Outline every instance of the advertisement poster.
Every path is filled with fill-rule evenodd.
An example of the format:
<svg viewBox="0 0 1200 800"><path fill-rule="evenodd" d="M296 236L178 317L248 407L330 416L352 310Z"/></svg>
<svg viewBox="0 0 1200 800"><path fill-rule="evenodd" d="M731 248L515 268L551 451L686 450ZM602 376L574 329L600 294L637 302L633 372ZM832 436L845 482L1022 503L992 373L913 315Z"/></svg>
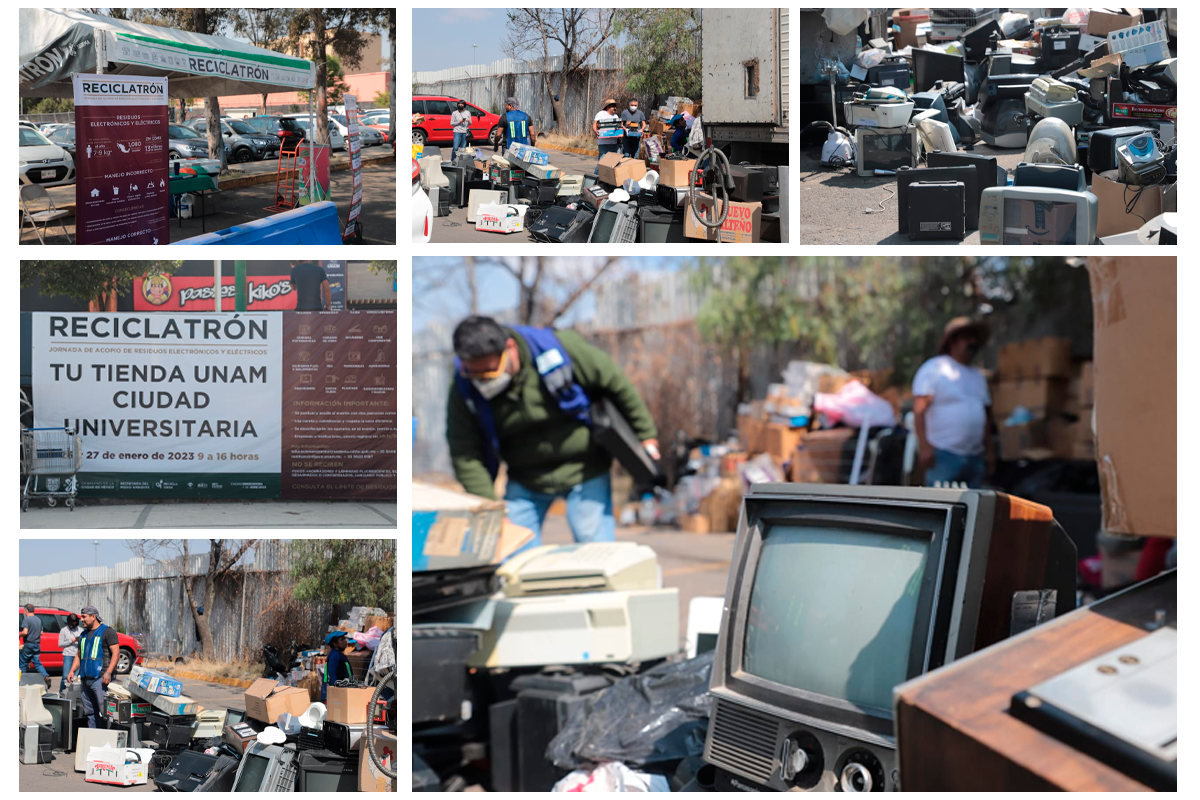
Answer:
<svg viewBox="0 0 1200 800"><path fill-rule="evenodd" d="M319 262L325 272L330 285L331 299L332 311L344 311L346 307L346 260L332 260Z"/></svg>
<svg viewBox="0 0 1200 800"><path fill-rule="evenodd" d="M310 204L309 187L313 180L313 171L315 167L315 183L314 203L329 199L330 180L329 171L330 147L326 145L317 145L306 140L300 146L300 155L297 159L299 174L298 199L301 206Z"/></svg>
<svg viewBox="0 0 1200 800"><path fill-rule="evenodd" d="M82 438L83 459L78 486L81 496L277 497L280 492L282 315L275 313L207 314L95 314L46 312L33 314L33 385L36 402L34 427L70 427Z"/></svg>
<svg viewBox="0 0 1200 800"><path fill-rule="evenodd" d="M345 93L344 100L349 138L347 142L347 153L351 156L352 170L352 200L343 236L344 241L353 238L360 224L358 220L361 212L362 194L361 146L356 97Z"/></svg>
<svg viewBox="0 0 1200 800"><path fill-rule="evenodd" d="M76 132L76 244L168 244L168 168L167 79L163 77L120 78L102 75L73 74Z"/></svg>
<svg viewBox="0 0 1200 800"><path fill-rule="evenodd" d="M135 311L214 311L215 307L213 280L212 276L177 276L155 275L148 278L134 278L133 304ZM247 280L247 307L249 311L272 310L293 310L296 305L296 295L289 281L289 275L249 276ZM227 274L222 276L222 309L233 309L235 300L235 276ZM335 311L339 308L337 304L337 290L333 288L332 275L330 279Z"/></svg>
<svg viewBox="0 0 1200 800"><path fill-rule="evenodd" d="M297 312L284 315L284 338L282 498L337 497L395 499L397 474L397 426L396 311L345 313Z"/></svg>

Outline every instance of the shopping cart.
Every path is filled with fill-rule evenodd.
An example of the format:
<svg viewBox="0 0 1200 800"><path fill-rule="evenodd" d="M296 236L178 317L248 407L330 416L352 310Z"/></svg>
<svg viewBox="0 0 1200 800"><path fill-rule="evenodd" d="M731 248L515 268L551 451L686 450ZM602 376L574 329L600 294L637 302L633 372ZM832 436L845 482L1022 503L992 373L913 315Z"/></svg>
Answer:
<svg viewBox="0 0 1200 800"><path fill-rule="evenodd" d="M81 438L68 428L32 428L22 430L22 464L26 479L22 495L22 511L27 511L30 497L45 497L50 508L57 504L57 498L65 498L67 506L73 511L77 492L77 473L81 466L82 459Z"/></svg>

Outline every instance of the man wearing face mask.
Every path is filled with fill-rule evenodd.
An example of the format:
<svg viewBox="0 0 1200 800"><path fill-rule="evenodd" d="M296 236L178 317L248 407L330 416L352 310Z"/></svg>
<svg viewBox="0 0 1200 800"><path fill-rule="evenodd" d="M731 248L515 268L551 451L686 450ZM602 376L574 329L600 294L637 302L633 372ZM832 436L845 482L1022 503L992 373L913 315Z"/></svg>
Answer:
<svg viewBox="0 0 1200 800"><path fill-rule="evenodd" d="M459 99L456 105L456 110L452 112L450 121L452 126L453 136L451 163L455 161L459 149L465 149L469 146L471 137L470 131L472 120L472 114L467 110L465 101Z"/></svg>
<svg viewBox="0 0 1200 800"><path fill-rule="evenodd" d="M915 422L919 445L919 460L925 471L926 485L963 483L969 488L979 488L994 466L992 401L985 377L971 363L989 336L989 329L984 323L961 317L950 321L945 327L938 354L921 366L913 380Z"/></svg>
<svg viewBox="0 0 1200 800"><path fill-rule="evenodd" d="M627 109L623 110L620 115L623 125L625 135L622 140L623 151L626 156L637 158L642 134L646 126L646 120L643 112L639 108L638 101L635 97L629 101Z"/></svg>
<svg viewBox="0 0 1200 800"><path fill-rule="evenodd" d="M610 475L612 457L592 436L585 417L589 403L607 396L618 407L650 454L657 459L657 431L647 408L628 378L607 355L573 331L502 326L489 317L473 316L460 323L452 336L456 360L456 379L449 392L447 411L447 438L456 475L466 492L494 500L494 483L501 460L507 465L506 507L508 519L535 532L534 547L541 542L541 525L552 502L559 497L566 498L568 523L577 542L614 541L615 534Z"/></svg>

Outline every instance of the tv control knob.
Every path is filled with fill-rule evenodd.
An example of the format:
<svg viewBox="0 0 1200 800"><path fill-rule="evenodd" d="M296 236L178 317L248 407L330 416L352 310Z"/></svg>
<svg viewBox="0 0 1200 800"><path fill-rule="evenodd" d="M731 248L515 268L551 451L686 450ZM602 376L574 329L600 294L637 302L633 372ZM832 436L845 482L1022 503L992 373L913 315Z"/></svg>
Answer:
<svg viewBox="0 0 1200 800"><path fill-rule="evenodd" d="M789 773L788 778L794 777L797 774L804 771L809 762L809 757L806 751L802 749L797 749L790 754L787 770Z"/></svg>
<svg viewBox="0 0 1200 800"><path fill-rule="evenodd" d="M855 762L848 762L841 772L841 785L844 792L871 792L873 787L873 778L870 771L862 764Z"/></svg>

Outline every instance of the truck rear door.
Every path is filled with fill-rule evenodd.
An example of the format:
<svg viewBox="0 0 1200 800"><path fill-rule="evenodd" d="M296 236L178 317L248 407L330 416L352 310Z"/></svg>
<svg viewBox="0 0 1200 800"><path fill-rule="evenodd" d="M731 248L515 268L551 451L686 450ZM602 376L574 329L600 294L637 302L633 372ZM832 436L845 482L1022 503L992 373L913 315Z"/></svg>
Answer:
<svg viewBox="0 0 1200 800"><path fill-rule="evenodd" d="M769 8L705 9L703 13L703 70L704 80L703 117L714 122L734 124L784 124L781 78L781 34L779 9Z"/></svg>

